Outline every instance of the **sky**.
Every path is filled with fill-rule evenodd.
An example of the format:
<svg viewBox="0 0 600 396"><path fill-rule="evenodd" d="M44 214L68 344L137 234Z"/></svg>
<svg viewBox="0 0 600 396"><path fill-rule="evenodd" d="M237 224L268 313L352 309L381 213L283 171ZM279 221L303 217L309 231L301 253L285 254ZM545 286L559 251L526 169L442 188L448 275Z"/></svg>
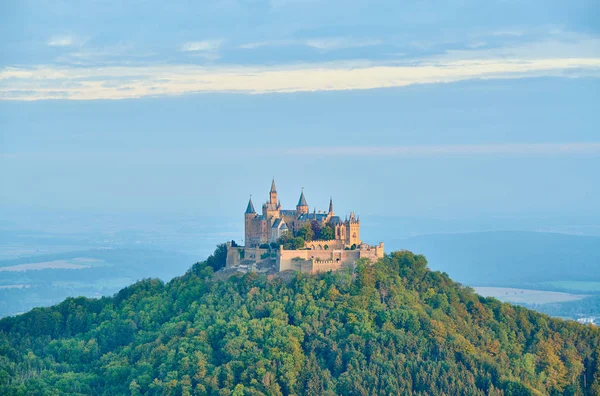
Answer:
<svg viewBox="0 0 600 396"><path fill-rule="evenodd" d="M78 1L6 0L0 4L0 201L4 214L14 210L74 210L84 214L102 211L213 215L243 213L250 193L257 207L267 198L271 177L275 177L283 206L293 208L303 186L310 208L326 209L331 195L338 213L358 212L364 216L419 216L433 218L561 217L584 218L600 215L600 3L593 1L414 1L232 0L195 2L142 0L120 1L100 0Z"/></svg>

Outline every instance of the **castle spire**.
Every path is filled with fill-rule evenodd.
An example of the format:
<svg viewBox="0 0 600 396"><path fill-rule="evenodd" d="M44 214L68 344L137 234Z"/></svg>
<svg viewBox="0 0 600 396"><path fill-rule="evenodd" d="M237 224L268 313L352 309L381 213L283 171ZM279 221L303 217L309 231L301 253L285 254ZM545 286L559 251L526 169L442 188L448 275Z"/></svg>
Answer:
<svg viewBox="0 0 600 396"><path fill-rule="evenodd" d="M333 208L332 197L330 197L329 210L329 214L333 215L334 213Z"/></svg>
<svg viewBox="0 0 600 396"><path fill-rule="evenodd" d="M251 199L251 194L250 197L245 214L252 214L256 213Z"/></svg>
<svg viewBox="0 0 600 396"><path fill-rule="evenodd" d="M274 177L272 180L271 189L269 195L269 203L274 206L276 206L278 201L277 197L277 193L275 184Z"/></svg>
<svg viewBox="0 0 600 396"><path fill-rule="evenodd" d="M308 205L303 192L303 188L301 194L301 195L299 199L297 207L298 206L304 206L308 207Z"/></svg>
<svg viewBox="0 0 600 396"><path fill-rule="evenodd" d="M304 214L308 215L309 211L309 208L305 197L303 192L304 188L302 188L301 194L296 207L296 212L297 216L300 216Z"/></svg>

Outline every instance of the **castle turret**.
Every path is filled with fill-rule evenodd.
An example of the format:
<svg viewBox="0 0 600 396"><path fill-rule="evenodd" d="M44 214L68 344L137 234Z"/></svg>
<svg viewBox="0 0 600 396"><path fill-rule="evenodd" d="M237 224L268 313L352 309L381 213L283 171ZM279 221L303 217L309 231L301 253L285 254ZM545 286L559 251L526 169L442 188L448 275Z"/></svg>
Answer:
<svg viewBox="0 0 600 396"><path fill-rule="evenodd" d="M251 197L250 198L247 207L246 211L245 212L246 215L256 214Z"/></svg>
<svg viewBox="0 0 600 396"><path fill-rule="evenodd" d="M302 214L306 214L309 212L309 208L303 192L303 189L302 191L296 208L298 217Z"/></svg>
<svg viewBox="0 0 600 396"><path fill-rule="evenodd" d="M253 242L253 223L257 215L256 211L255 211L253 203L250 196L250 198L244 215L245 219L245 241L244 239L245 246L251 246Z"/></svg>

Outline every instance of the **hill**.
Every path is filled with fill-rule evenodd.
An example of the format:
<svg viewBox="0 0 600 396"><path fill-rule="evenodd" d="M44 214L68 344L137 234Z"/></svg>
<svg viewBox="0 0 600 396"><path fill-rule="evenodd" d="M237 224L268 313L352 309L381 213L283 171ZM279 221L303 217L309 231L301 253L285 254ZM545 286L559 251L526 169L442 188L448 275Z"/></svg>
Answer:
<svg viewBox="0 0 600 396"><path fill-rule="evenodd" d="M600 281L600 238L594 237L550 233L515 231L496 231L456 234L438 234L391 240L388 245L395 248L399 247L426 255L435 265L434 269L447 272L459 282L475 286L509 286L562 291L581 292L575 287L569 287L553 284L558 281L570 281L581 282Z"/></svg>
<svg viewBox="0 0 600 396"><path fill-rule="evenodd" d="M186 274L167 283L149 278L122 290L113 297L69 299L52 308L38 308L26 314L0 320L0 394L70 394L259 395L263 394L434 395L529 395L546 394L595 395L600 391L600 329L562 321L523 308L480 297L471 290L452 281L446 274L428 270L425 258L405 251L392 253L374 265L359 263L354 271L346 270L315 276L292 274L269 276L250 273L219 280L206 263L196 263Z"/></svg>

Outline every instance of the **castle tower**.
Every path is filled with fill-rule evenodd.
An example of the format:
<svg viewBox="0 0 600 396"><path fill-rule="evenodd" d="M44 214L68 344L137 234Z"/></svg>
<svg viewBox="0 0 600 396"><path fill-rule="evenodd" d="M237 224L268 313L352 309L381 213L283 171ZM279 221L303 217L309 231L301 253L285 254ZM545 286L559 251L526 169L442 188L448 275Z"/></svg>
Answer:
<svg viewBox="0 0 600 396"><path fill-rule="evenodd" d="M257 215L252 202L251 197L250 198L244 215L245 221L245 238L244 242L246 247L250 247L252 244L254 239L254 229L253 224Z"/></svg>
<svg viewBox="0 0 600 396"><path fill-rule="evenodd" d="M346 235L346 240L348 245L355 245L357 246L361 244L360 235L360 219L357 219L354 213L355 212L351 212L350 217L346 222L346 226L347 230Z"/></svg>
<svg viewBox="0 0 600 396"><path fill-rule="evenodd" d="M276 187L275 184L274 179L273 177L270 193L270 198L269 203L273 205L277 205L278 204Z"/></svg>
<svg viewBox="0 0 600 396"><path fill-rule="evenodd" d="M309 211L309 207L306 200L304 195L303 190L302 190L297 206L296 205L297 216L299 216L303 214L307 214Z"/></svg>
<svg viewBox="0 0 600 396"><path fill-rule="evenodd" d="M332 197L330 197L329 210L329 216L333 216L334 214L333 208Z"/></svg>

